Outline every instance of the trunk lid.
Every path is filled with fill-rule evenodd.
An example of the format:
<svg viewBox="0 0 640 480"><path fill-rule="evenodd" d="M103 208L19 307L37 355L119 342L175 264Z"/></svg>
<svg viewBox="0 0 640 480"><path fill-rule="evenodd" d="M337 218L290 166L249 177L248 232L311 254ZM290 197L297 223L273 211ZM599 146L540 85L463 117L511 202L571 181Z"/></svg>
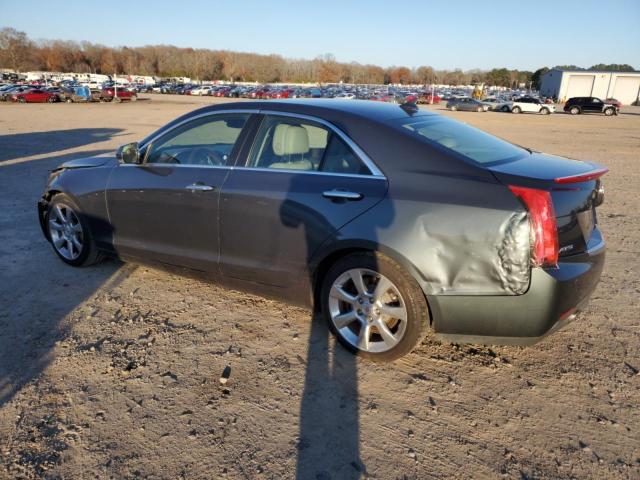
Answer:
<svg viewBox="0 0 640 480"><path fill-rule="evenodd" d="M594 163L574 160L535 152L519 160L488 167L497 179L506 185L515 185L550 191L556 217L560 257L580 253L586 251L597 223L596 207L602 203L604 192L600 178L608 169Z"/></svg>

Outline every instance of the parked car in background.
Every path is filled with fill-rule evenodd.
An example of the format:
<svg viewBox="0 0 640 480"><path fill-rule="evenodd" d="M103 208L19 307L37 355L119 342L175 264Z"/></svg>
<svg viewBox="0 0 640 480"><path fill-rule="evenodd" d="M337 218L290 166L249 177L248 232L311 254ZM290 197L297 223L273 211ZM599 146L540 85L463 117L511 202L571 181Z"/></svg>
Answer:
<svg viewBox="0 0 640 480"><path fill-rule="evenodd" d="M510 111L510 101L502 98L496 97L488 97L480 101L484 104L488 106L488 110L497 111Z"/></svg>
<svg viewBox="0 0 640 480"><path fill-rule="evenodd" d="M510 111L515 114L524 113L537 113L545 115L555 112L555 106L550 104L543 103L539 98L529 97L520 97L510 103Z"/></svg>
<svg viewBox="0 0 640 480"><path fill-rule="evenodd" d="M101 98L105 101L112 101L119 102L124 100L131 101L137 101L137 93L128 89L118 87L117 89L113 87L106 87L101 90Z"/></svg>
<svg viewBox="0 0 640 480"><path fill-rule="evenodd" d="M608 116L617 115L619 109L615 104L604 102L600 99L596 97L572 97L564 104L564 111L573 115L585 113L599 113Z"/></svg>
<svg viewBox="0 0 640 480"><path fill-rule="evenodd" d="M54 103L59 101L57 94L40 89L28 89L30 90L23 91L19 93L13 93L11 96L11 100L14 102L25 103Z"/></svg>
<svg viewBox="0 0 640 480"><path fill-rule="evenodd" d="M5 101L9 101L12 99L12 95L21 93L32 89L32 87L23 85L12 85L7 88L3 89L0 95L0 100Z"/></svg>
<svg viewBox="0 0 640 480"><path fill-rule="evenodd" d="M438 104L440 103L442 99L439 95L435 94L433 95L430 93L424 93L426 94L419 95L417 101L418 104Z"/></svg>
<svg viewBox="0 0 640 480"><path fill-rule="evenodd" d="M604 100L604 103L611 104L615 106L618 110L622 107L622 102L614 98L608 98Z"/></svg>
<svg viewBox="0 0 640 480"><path fill-rule="evenodd" d="M446 108L453 111L459 110L464 111L486 112L489 108L489 106L484 104L480 101L469 97L463 97L461 98L451 98L447 103Z"/></svg>
<svg viewBox="0 0 640 480"><path fill-rule="evenodd" d="M63 89L59 96L60 100L69 103L82 103L94 101L101 101L102 99L101 90L91 90L89 87L83 86L74 87Z"/></svg>

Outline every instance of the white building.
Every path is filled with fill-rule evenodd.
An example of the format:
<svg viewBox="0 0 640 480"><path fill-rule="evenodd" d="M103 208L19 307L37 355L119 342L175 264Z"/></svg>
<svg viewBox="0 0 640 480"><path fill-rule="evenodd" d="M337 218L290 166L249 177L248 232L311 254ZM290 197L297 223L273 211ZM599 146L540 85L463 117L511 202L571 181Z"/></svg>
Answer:
<svg viewBox="0 0 640 480"><path fill-rule="evenodd" d="M640 72L596 71L584 71L552 69L543 76L539 93L544 96L554 97L561 101L565 101L573 97L596 97L601 99L614 98L627 105L638 101L640 97Z"/></svg>

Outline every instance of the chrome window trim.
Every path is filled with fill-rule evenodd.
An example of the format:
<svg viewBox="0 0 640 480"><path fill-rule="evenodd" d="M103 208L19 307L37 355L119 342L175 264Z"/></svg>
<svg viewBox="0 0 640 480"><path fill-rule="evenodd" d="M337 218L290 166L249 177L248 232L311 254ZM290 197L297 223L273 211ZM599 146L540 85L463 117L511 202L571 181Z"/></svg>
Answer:
<svg viewBox="0 0 640 480"><path fill-rule="evenodd" d="M305 174L344 177L387 181L385 176L381 176L354 174L350 174L330 172L314 171L291 169L251 167L227 166L194 165L190 164L156 163L150 163L148 164L120 164L120 167L143 167L152 168L156 167L163 168L202 168L211 169L247 171L296 174Z"/></svg>
<svg viewBox="0 0 640 480"><path fill-rule="evenodd" d="M250 167L242 166L244 167L234 166L231 170L248 171L264 172L279 173L277 172L292 174L306 174L311 175L332 176L365 179L381 180L386 181L386 177L379 175L371 175L353 174L343 173L327 172L311 170L288 169L278 168Z"/></svg>

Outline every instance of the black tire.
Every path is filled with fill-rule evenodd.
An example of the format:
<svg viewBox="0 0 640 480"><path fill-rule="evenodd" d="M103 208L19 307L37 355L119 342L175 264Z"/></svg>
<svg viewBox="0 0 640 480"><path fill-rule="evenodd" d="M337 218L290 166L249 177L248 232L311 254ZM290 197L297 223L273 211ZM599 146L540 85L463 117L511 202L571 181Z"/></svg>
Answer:
<svg viewBox="0 0 640 480"><path fill-rule="evenodd" d="M18 102L21 103L26 103L26 99L23 97L19 97Z"/></svg>
<svg viewBox="0 0 640 480"><path fill-rule="evenodd" d="M479 113L484 111L485 110L481 107L477 107L476 112L478 112Z"/></svg>
<svg viewBox="0 0 640 480"><path fill-rule="evenodd" d="M603 112L605 116L610 116L614 115L615 111L614 108L610 107L606 107Z"/></svg>
<svg viewBox="0 0 640 480"><path fill-rule="evenodd" d="M569 113L572 115L576 115L581 113L580 107L574 106L569 109Z"/></svg>
<svg viewBox="0 0 640 480"><path fill-rule="evenodd" d="M50 200L45 218L45 226L54 251L59 258L64 262L69 265L77 267L83 267L95 264L102 260L102 256L96 247L91 233L86 220L79 207L70 197L62 193L60 193L53 196ZM71 208L76 215L82 228L83 247L78 257L73 259L66 258L56 249L51 240L52 236L50 220L53 210L57 205L65 205Z"/></svg>
<svg viewBox="0 0 640 480"><path fill-rule="evenodd" d="M50 96L47 100L48 103L53 103L57 102L57 97L53 96L51 98Z"/></svg>
<svg viewBox="0 0 640 480"><path fill-rule="evenodd" d="M512 113L516 114L520 114L522 111L520 107L516 106L514 106L511 110Z"/></svg>
<svg viewBox="0 0 640 480"><path fill-rule="evenodd" d="M543 107L542 109L541 107L540 114L544 115L548 115L550 114L550 110L547 108Z"/></svg>
<svg viewBox="0 0 640 480"><path fill-rule="evenodd" d="M425 297L416 280L401 266L393 260L383 254L370 252L364 252L351 254L341 258L329 268L322 282L320 299L322 315L325 319L331 331L342 345L351 352L359 356L378 362L391 362L411 352L426 336L430 329L430 318L429 311ZM404 334L397 344L390 349L379 353L367 352L359 349L347 341L337 329L332 321L329 304L330 291L335 281L346 272L352 269L367 269L383 275L392 282L399 292L406 307L407 319Z"/></svg>

